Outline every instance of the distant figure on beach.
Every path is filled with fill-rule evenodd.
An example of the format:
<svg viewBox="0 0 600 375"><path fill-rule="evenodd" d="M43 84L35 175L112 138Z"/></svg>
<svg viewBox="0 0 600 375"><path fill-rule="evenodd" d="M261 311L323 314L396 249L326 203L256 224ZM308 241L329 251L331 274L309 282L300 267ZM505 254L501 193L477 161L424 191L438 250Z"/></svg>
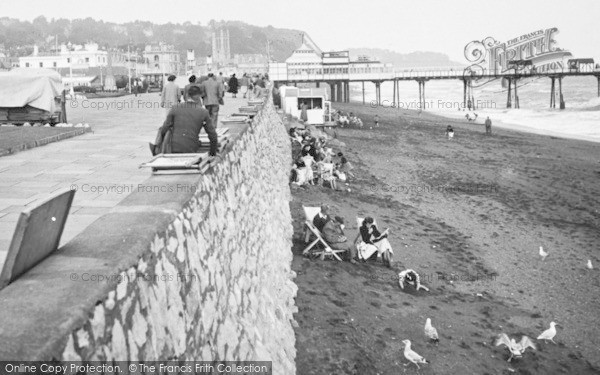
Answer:
<svg viewBox="0 0 600 375"><path fill-rule="evenodd" d="M449 140L453 139L454 135L454 133L453 129L451 125L448 125L446 129L446 135Z"/></svg>
<svg viewBox="0 0 600 375"><path fill-rule="evenodd" d="M488 115L488 117L486 118L485 125L486 131L486 135L492 135L492 122Z"/></svg>
<svg viewBox="0 0 600 375"><path fill-rule="evenodd" d="M303 101L301 105L300 111L301 109L300 119L307 123L308 120L307 115L307 111L308 107L305 101Z"/></svg>
<svg viewBox="0 0 600 375"><path fill-rule="evenodd" d="M215 156L217 151L217 134L214 128L208 111L202 107L201 94L201 89L196 86L191 86L188 93L189 99L184 103L178 103L170 110L160 131L164 135L168 130L172 130L171 147L171 153L197 153L201 145L199 139L199 133L204 128L210 140L210 156Z"/></svg>
<svg viewBox="0 0 600 375"><path fill-rule="evenodd" d="M423 285L420 284L420 278L418 274L414 270L410 269L406 269L399 273L399 286L404 290L404 283L414 286L417 291L420 289L424 289L425 291L429 291L429 289Z"/></svg>
<svg viewBox="0 0 600 375"><path fill-rule="evenodd" d="M161 95L161 107L165 109L167 114L176 104L180 102L181 95L179 87L175 83L176 75L170 75L167 80L169 81L165 84L162 90Z"/></svg>
<svg viewBox="0 0 600 375"><path fill-rule="evenodd" d="M392 262L393 251L388 239L389 229L387 229L381 233L376 226L372 217L365 217L359 229L361 240L357 245L361 259L368 260L376 253L381 256L384 263L388 268L391 268Z"/></svg>
<svg viewBox="0 0 600 375"><path fill-rule="evenodd" d="M375 115L374 120L376 128L377 127L379 127L379 120L380 120L378 115Z"/></svg>

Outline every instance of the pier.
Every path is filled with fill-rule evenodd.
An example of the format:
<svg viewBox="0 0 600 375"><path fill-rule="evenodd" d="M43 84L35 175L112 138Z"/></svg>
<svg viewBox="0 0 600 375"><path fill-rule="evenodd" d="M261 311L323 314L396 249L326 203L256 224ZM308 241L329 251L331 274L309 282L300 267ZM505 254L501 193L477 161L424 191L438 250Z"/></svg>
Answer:
<svg viewBox="0 0 600 375"><path fill-rule="evenodd" d="M298 68L291 73L279 66L271 66L269 72L270 78L278 84L295 85L302 83L316 84L318 88L321 83L327 83L331 89L331 100L335 102L349 102L349 83L362 83L362 100L365 104L365 83L375 84L376 102L381 103L381 85L390 81L393 86L393 102L400 102L398 86L400 81L414 81L418 83L420 109L425 107L426 83L431 80L458 80L463 82L463 104L465 108L476 109L476 103L474 89L496 80L505 80L507 87L507 108L519 108L518 83L521 79L537 77L546 77L550 79L551 88L550 103L550 108L556 108L556 97L558 96L560 109L565 109L565 100L562 90L562 78L582 76L595 76L598 83L597 93L600 98L600 68L555 69L538 72L533 69L512 69L506 72L493 72L485 71L481 73L460 69L453 69L396 71L378 68L379 72L357 72L349 71L338 73L324 73L322 69L311 69L317 72L305 73L298 73Z"/></svg>

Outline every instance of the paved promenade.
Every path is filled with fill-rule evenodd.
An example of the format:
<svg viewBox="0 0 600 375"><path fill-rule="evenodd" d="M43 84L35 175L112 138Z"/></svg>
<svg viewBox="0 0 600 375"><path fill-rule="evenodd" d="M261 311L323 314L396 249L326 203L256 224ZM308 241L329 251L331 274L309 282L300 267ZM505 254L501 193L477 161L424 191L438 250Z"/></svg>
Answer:
<svg viewBox="0 0 600 375"><path fill-rule="evenodd" d="M128 195L136 190L152 175L148 168L137 168L141 164L151 158L148 142L153 142L158 128L164 122L165 110L159 107L160 96L156 93L110 99L82 99L67 103L68 120L72 123L89 123L94 132L0 158L0 270L4 261L20 212L46 198L58 189L71 188L77 190L61 241L61 245L65 244L101 216L107 213ZM247 99L226 97L220 112L220 119L234 112L242 105L247 105ZM231 128L230 132L237 132L241 130L240 126Z"/></svg>

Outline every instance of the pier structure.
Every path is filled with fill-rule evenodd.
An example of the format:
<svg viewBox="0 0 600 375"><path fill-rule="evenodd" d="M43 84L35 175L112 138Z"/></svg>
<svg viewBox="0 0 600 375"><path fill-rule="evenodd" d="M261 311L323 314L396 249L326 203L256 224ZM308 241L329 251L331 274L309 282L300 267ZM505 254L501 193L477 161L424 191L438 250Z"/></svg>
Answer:
<svg viewBox="0 0 600 375"><path fill-rule="evenodd" d="M296 85L300 83L310 83L314 84L327 83L331 89L332 102L349 102L349 83L360 83L362 87L362 100L365 104L365 84L371 84L375 85L376 102L381 103L381 86L385 83L391 82L393 86L393 102L400 102L398 86L400 81L414 81L418 84L419 98L419 104L423 109L425 104L426 82L433 80L457 80L463 82L463 105L467 108L475 109L475 97L474 88L479 87L491 81L504 80L507 86L507 108L520 108L519 102L518 85L519 80L526 78L539 77L546 77L550 79L551 90L550 107L556 108L557 96L560 110L565 108L565 99L563 94L562 85L563 78L581 76L593 76L597 78L598 86L597 93L600 98L600 68L586 71L575 71L571 69L557 70L542 72L497 72L478 75L467 75L460 71L451 69L430 71L400 71L333 74L320 73L306 74L291 74L280 69L269 69L270 79L280 84Z"/></svg>
<svg viewBox="0 0 600 375"><path fill-rule="evenodd" d="M556 100L558 96L560 110L565 108L565 101L562 90L562 80L567 77L586 76L595 76L598 82L598 96L600 96L600 67L594 65L592 59L579 59L569 60L568 68L556 65L554 69L536 70L528 59L511 62L511 68L505 71L489 70L476 71L460 68L415 69L398 71L391 65L372 60L365 56L360 56L354 61L350 60L349 51L322 52L312 43L305 42L283 63L270 62L269 67L269 75L271 80L278 84L295 85L309 83L318 86L323 83L328 84L331 90L331 100L335 102L350 102L350 83L360 83L362 87L362 100L365 104L365 84L374 84L377 103L381 103L381 88L384 83L392 82L393 88L393 103L400 103L399 90L399 81L414 81L418 83L419 101L419 108L425 109L426 82L434 80L457 80L463 82L463 104L465 108L476 109L475 88L500 79L507 88L507 108L519 108L518 82L524 78L545 77L550 78L551 88L550 108L556 108Z"/></svg>

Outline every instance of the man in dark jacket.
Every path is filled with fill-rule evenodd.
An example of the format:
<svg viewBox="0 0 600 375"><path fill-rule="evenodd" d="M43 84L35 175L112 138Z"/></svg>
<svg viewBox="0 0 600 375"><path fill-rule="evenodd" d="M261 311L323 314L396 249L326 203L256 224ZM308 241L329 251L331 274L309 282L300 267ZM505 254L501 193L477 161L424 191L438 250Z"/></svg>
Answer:
<svg viewBox="0 0 600 375"><path fill-rule="evenodd" d="M189 100L184 103L180 103L170 110L164 123L160 131L164 135L171 126L173 131L171 144L172 146L172 153L197 153L200 147L199 134L203 127L209 137L210 145L210 156L216 156L218 143L217 134L212 124L208 111L202 107L201 96L201 89L197 86L191 86L188 91Z"/></svg>

